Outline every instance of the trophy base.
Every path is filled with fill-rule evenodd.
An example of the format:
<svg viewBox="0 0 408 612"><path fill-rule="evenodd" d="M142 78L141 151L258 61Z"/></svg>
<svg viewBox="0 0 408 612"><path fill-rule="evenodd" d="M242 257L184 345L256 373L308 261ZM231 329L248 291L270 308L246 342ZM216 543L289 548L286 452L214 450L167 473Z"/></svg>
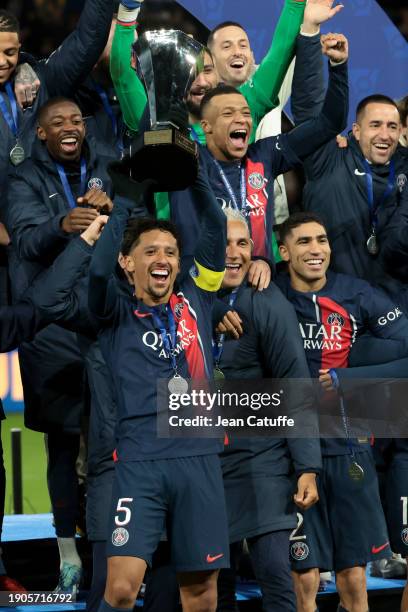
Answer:
<svg viewBox="0 0 408 612"><path fill-rule="evenodd" d="M115 189L119 194L123 193L124 181L127 177L132 182L142 182L147 179L155 180L158 185L154 188L155 192L184 190L195 182L198 172L198 149L197 144L189 139L188 135L173 127L149 131L140 136L130 150L130 155L124 157L122 161L110 165L114 167L114 173L111 173Z"/></svg>

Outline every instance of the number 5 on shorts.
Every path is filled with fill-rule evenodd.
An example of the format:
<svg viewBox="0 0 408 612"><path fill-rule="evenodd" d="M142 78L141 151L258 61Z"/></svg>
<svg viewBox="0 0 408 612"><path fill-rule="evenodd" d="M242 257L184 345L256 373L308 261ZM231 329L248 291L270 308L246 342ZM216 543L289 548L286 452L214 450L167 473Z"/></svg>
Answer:
<svg viewBox="0 0 408 612"><path fill-rule="evenodd" d="M124 513L124 517L121 521L119 514L115 515L115 524L118 526L125 526L130 522L131 518L131 509L127 507L123 504L128 504L133 502L133 498L119 498L117 506L116 511Z"/></svg>

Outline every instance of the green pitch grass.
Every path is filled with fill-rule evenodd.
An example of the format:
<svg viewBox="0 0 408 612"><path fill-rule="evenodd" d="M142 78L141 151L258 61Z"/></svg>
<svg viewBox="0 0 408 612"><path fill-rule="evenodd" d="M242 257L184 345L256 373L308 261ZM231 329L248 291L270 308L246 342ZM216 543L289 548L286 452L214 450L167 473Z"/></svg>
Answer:
<svg viewBox="0 0 408 612"><path fill-rule="evenodd" d="M13 514L11 440L10 429L19 427L22 431L21 437L22 459L23 497L23 512L27 514L42 513L49 513L51 507L46 480L46 454L43 434L26 429L24 426L22 413L7 414L7 419L1 423L1 429L6 475L6 491L5 514Z"/></svg>

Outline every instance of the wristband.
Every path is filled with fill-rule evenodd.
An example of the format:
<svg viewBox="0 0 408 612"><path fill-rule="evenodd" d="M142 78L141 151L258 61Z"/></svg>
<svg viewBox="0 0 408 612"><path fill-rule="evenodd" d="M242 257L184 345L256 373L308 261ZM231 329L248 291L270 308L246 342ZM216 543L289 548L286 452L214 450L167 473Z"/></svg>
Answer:
<svg viewBox="0 0 408 612"><path fill-rule="evenodd" d="M128 26L136 24L137 19L140 9L140 3L138 7L131 9L126 8L123 4L119 4L118 11L117 20L120 25L124 25Z"/></svg>
<svg viewBox="0 0 408 612"><path fill-rule="evenodd" d="M300 34L303 36L308 37L312 37L317 35L320 34L320 26L317 26L316 25L317 29L316 31L312 33L308 33L303 31L303 23L300 29Z"/></svg>

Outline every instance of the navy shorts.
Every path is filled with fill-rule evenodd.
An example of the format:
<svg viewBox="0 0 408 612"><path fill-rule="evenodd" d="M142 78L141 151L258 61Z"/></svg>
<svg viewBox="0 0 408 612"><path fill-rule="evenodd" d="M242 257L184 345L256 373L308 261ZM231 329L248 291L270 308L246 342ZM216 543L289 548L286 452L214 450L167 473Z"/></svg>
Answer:
<svg viewBox="0 0 408 612"><path fill-rule="evenodd" d="M151 567L152 557L165 530L170 544L171 564L177 572L212 570L229 567L229 549L228 530L222 474L218 455L192 457L116 463L111 508L109 536L107 546L107 556L130 556L143 559Z"/></svg>
<svg viewBox="0 0 408 612"><path fill-rule="evenodd" d="M250 477L245 475L241 478L233 478L224 476L224 484L229 525L230 543L237 542L247 538L257 536L276 531L291 530L296 526L296 513L295 506L292 500L296 487L296 482L290 475L269 475L269 477Z"/></svg>
<svg viewBox="0 0 408 612"><path fill-rule="evenodd" d="M364 566L370 561L391 557L385 519L380 499L377 477L372 453L368 451L355 453L356 462L364 469L364 477L362 481L355 481L350 478L348 471L351 461L349 455L331 456L323 457L323 469L319 482L319 502L302 514L298 513L298 526L292 533L290 539L290 554L293 571L301 571L312 568L339 571L351 567Z"/></svg>
<svg viewBox="0 0 408 612"><path fill-rule="evenodd" d="M395 457L390 464L386 473L385 496L385 509L392 551L400 554L404 557L408 557L408 461L400 459Z"/></svg>

